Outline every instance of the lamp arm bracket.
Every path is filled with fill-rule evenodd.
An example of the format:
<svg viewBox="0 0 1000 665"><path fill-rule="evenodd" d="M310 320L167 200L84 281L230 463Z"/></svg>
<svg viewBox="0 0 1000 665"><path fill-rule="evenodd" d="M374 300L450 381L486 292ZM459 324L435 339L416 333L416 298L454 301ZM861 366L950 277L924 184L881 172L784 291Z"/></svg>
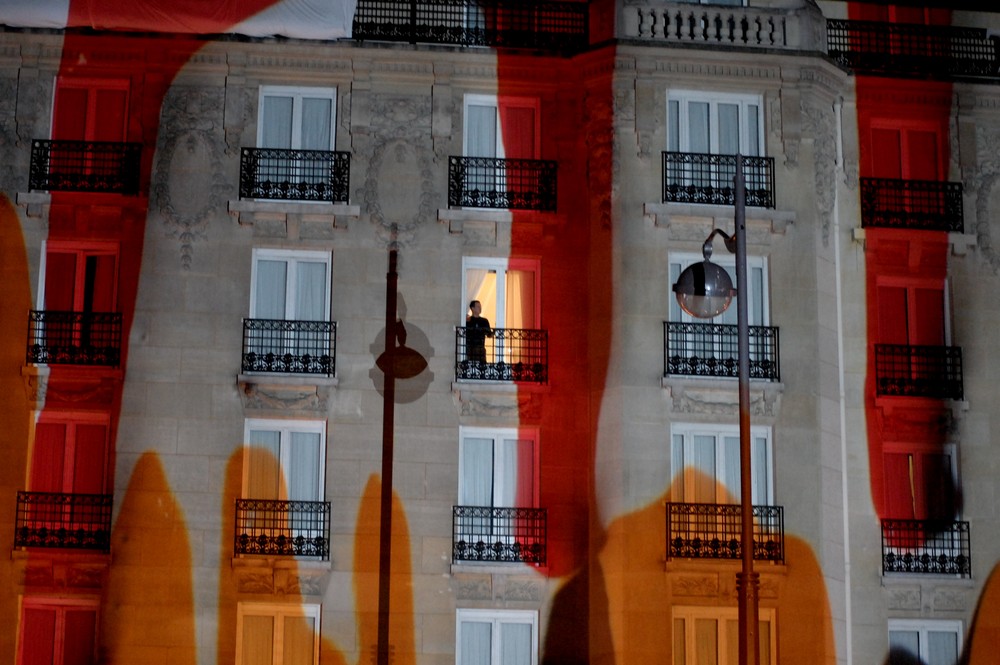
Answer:
<svg viewBox="0 0 1000 665"><path fill-rule="evenodd" d="M721 235L724 241L725 246L730 253L736 254L736 240L735 235L731 235L719 228L715 228L711 232L703 244L703 256L706 261L711 258L713 251L712 243L716 235Z"/></svg>

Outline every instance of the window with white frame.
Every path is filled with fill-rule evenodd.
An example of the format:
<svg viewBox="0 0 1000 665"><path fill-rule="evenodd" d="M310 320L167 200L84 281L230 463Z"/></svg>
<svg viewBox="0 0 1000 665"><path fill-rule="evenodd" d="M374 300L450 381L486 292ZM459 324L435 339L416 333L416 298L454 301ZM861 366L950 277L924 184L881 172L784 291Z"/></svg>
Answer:
<svg viewBox="0 0 1000 665"><path fill-rule="evenodd" d="M752 326L769 326L769 302L767 260L761 256L747 256L747 278L749 282L748 324ZM714 319L697 319L682 310L671 290L668 301L669 320L675 322L692 322L715 323L733 325L737 324L737 309L735 300L728 309ZM671 253L669 259L669 274L670 284L676 284L682 271L690 265L703 262L703 255L692 253ZM740 287L736 279L735 256L727 252L713 255L712 261L724 269L729 275L735 288L739 291Z"/></svg>
<svg viewBox="0 0 1000 665"><path fill-rule="evenodd" d="M40 662L49 665L86 665L97 662L97 652L98 604L96 600L55 599L25 597L22 604L18 648L18 665L33 665Z"/></svg>
<svg viewBox="0 0 1000 665"><path fill-rule="evenodd" d="M673 625L672 644L673 665L737 665L739 645L738 636L738 609L734 607L673 607L672 620ZM775 645L776 639L775 612L773 608L759 608L759 664L764 665L776 665Z"/></svg>
<svg viewBox="0 0 1000 665"><path fill-rule="evenodd" d="M958 660L962 647L962 622L957 620L899 619L888 619L888 635L890 654L896 655L900 662L919 662L928 665L954 665Z"/></svg>
<svg viewBox="0 0 1000 665"><path fill-rule="evenodd" d="M312 150L330 151L335 146L336 88L320 87L262 86L260 90L257 147L266 148Z"/></svg>
<svg viewBox="0 0 1000 665"><path fill-rule="evenodd" d="M524 428L493 428L461 427L459 459L459 505L466 506L501 507L533 507L537 505L538 496L537 481L537 431Z"/></svg>
<svg viewBox="0 0 1000 665"><path fill-rule="evenodd" d="M476 300L482 304L481 316L487 318L493 328L537 329L540 317L540 295L539 262L533 259L472 257L463 257L463 277L462 326L469 313L468 309L471 301Z"/></svg>
<svg viewBox="0 0 1000 665"><path fill-rule="evenodd" d="M253 269L250 314L250 318L265 319L311 321L329 321L330 300L329 296L331 255L327 252L298 250L255 249L253 253Z"/></svg>
<svg viewBox="0 0 1000 665"><path fill-rule="evenodd" d="M488 157L518 159L537 159L540 153L540 136L539 103L538 98L469 94L464 98L464 155L471 157Z"/></svg>
<svg viewBox="0 0 1000 665"><path fill-rule="evenodd" d="M246 419L245 428L244 473L244 497L255 499L322 501L324 497L326 421Z"/></svg>
<svg viewBox="0 0 1000 665"><path fill-rule="evenodd" d="M667 150L673 152L757 156L763 155L764 137L762 119L763 100L761 96L689 91L669 91L667 101Z"/></svg>
<svg viewBox="0 0 1000 665"><path fill-rule="evenodd" d="M537 611L509 610L459 609L456 614L457 626L456 665L538 665L538 616Z"/></svg>
<svg viewBox="0 0 1000 665"><path fill-rule="evenodd" d="M237 611L237 645L236 664L241 665L317 665L319 661L320 639L320 604L285 604L239 603Z"/></svg>
<svg viewBox="0 0 1000 665"><path fill-rule="evenodd" d="M738 503L741 495L739 429L738 425L672 424L671 429L671 460L673 475L672 496L674 501L688 503ZM752 501L754 505L773 505L772 445L770 428L762 426L751 426L751 467Z"/></svg>

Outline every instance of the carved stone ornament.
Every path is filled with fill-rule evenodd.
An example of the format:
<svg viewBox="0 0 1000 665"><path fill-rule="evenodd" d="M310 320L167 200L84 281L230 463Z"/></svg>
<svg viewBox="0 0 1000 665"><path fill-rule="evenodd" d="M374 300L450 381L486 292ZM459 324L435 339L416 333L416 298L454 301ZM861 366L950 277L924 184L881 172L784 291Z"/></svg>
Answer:
<svg viewBox="0 0 1000 665"><path fill-rule="evenodd" d="M719 595L720 591L719 578L718 574L701 574L699 575L680 575L672 576L671 581L671 587L672 593L676 596L701 597L714 597Z"/></svg>
<svg viewBox="0 0 1000 665"><path fill-rule="evenodd" d="M739 409L737 382L733 380L722 382L717 386L708 386L703 382L689 381L677 378L664 379L664 386L668 391L671 412L676 414L712 416L727 415L738 415ZM750 384L750 412L752 416L772 418L776 416L780 407L780 399L783 389L783 384L759 384L755 383Z"/></svg>
<svg viewBox="0 0 1000 665"><path fill-rule="evenodd" d="M269 569L255 569L251 570L239 568L236 568L235 572L237 591L241 593L266 594L270 594L274 592L274 580L272 571Z"/></svg>
<svg viewBox="0 0 1000 665"><path fill-rule="evenodd" d="M813 137L814 159L814 173L816 193L817 217L821 226L821 235L824 247L828 246L833 216L836 181L835 177L836 161L836 119L832 106L824 108L803 101L802 109L803 127L803 135Z"/></svg>
<svg viewBox="0 0 1000 665"><path fill-rule="evenodd" d="M330 384L331 380L314 380L307 383L286 385L258 382L259 377L241 375L239 379L240 392L244 407L248 409L269 409L287 411L325 412L329 406Z"/></svg>
<svg viewBox="0 0 1000 665"><path fill-rule="evenodd" d="M891 587L886 588L887 596L887 605L890 610L919 610L921 602L921 591L919 587Z"/></svg>
<svg viewBox="0 0 1000 665"><path fill-rule="evenodd" d="M387 243L394 241L403 246L411 239L415 231L422 223L436 220L434 203L440 196L434 186L435 163L431 141L431 100L427 98L392 95L373 94L371 100L371 151L364 183L358 194L367 209L380 239Z"/></svg>
<svg viewBox="0 0 1000 665"><path fill-rule="evenodd" d="M499 583L495 584L497 600L516 601L540 602L543 594L543 585L539 580L521 577L503 576L496 576L502 579Z"/></svg>
<svg viewBox="0 0 1000 665"><path fill-rule="evenodd" d="M612 102L603 94L588 93L585 98L584 115L584 125L591 166L588 170L591 195L591 215L599 219L603 229L610 229L612 217L612 201L614 197L614 188L617 181L613 132L607 130L613 126L614 112Z"/></svg>
<svg viewBox="0 0 1000 665"><path fill-rule="evenodd" d="M969 594L967 590L963 589L944 587L935 588L933 596L932 605L934 610L943 611L965 611L970 609Z"/></svg>
<svg viewBox="0 0 1000 665"><path fill-rule="evenodd" d="M1000 208L1000 142L1000 132L990 130L980 125L976 130L976 151L979 168L966 185L975 194L976 220L975 232L977 239L977 245L981 255L995 275L1000 273L1000 252L992 245L993 226L997 224L997 212Z"/></svg>
<svg viewBox="0 0 1000 665"><path fill-rule="evenodd" d="M541 416L542 402L542 396L534 392L520 391L507 393L493 392L488 392L488 388L481 391L473 388L467 389L463 386L457 393L460 404L462 416L494 418L507 418L528 421L538 420Z"/></svg>
<svg viewBox="0 0 1000 665"><path fill-rule="evenodd" d="M163 106L152 191L156 207L162 215L168 236L179 239L182 269L190 271L195 241L205 239L209 222L213 214L221 217L226 214L224 202L231 185L227 180L222 158L225 148L218 138L225 135L221 130L223 123L224 91L213 88L188 88L174 86L166 96Z"/></svg>
<svg viewBox="0 0 1000 665"><path fill-rule="evenodd" d="M456 598L463 600L493 600L492 585L492 576L488 574L459 574L455 573L452 577L453 588Z"/></svg>

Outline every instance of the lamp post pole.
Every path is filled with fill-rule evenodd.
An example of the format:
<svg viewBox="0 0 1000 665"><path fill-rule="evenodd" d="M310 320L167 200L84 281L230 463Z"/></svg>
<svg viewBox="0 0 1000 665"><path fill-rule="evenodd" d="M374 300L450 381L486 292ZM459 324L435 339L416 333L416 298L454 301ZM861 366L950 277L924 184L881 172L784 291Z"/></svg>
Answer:
<svg viewBox="0 0 1000 665"><path fill-rule="evenodd" d="M750 429L748 292L746 248L745 183L741 155L736 156L735 194L735 249L737 289L738 377L740 464L741 571L737 575L739 649L739 665L758 665L759 655L759 575L754 570L753 523Z"/></svg>

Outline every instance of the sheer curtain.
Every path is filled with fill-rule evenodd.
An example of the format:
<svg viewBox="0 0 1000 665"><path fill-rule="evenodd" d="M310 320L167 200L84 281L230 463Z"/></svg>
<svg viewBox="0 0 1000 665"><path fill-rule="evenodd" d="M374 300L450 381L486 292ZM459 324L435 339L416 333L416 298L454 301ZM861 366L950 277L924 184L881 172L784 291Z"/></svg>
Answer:
<svg viewBox="0 0 1000 665"><path fill-rule="evenodd" d="M461 469L460 495L459 499L460 505L469 506L494 506L494 443L492 438L466 437L463 442Z"/></svg>
<svg viewBox="0 0 1000 665"><path fill-rule="evenodd" d="M740 462L740 443L738 434L731 436L723 436L725 472L724 484L727 496L719 496L718 503L739 503L741 495Z"/></svg>
<svg viewBox="0 0 1000 665"><path fill-rule="evenodd" d="M286 284L288 265L286 261L261 259L257 261L255 302L252 317L260 319L272 319L283 320L286 316Z"/></svg>
<svg viewBox="0 0 1000 665"><path fill-rule="evenodd" d="M534 315L535 311L535 295L534 272L526 270L508 270L506 277L506 306L505 327L514 328L531 329L535 327Z"/></svg>
<svg viewBox="0 0 1000 665"><path fill-rule="evenodd" d="M476 157L497 157L497 110L495 106L475 105L470 104L467 108L467 134L465 138L467 156Z"/></svg>
<svg viewBox="0 0 1000 665"><path fill-rule="evenodd" d="M287 149L292 148L293 97L266 95L263 101L261 143L261 148Z"/></svg>
<svg viewBox="0 0 1000 665"><path fill-rule="evenodd" d="M716 478L717 474L716 463L716 440L714 435L693 435L692 465L695 471L692 485L693 496L686 497L688 501L699 503L715 503L717 499Z"/></svg>
<svg viewBox="0 0 1000 665"><path fill-rule="evenodd" d="M247 479L246 498L276 500L280 495L280 433L276 431L260 430L250 430L247 452L247 462L248 466Z"/></svg>
<svg viewBox="0 0 1000 665"><path fill-rule="evenodd" d="M273 653L273 642L274 620L271 616L245 615L243 619L242 648L242 656L240 665L272 665Z"/></svg>
<svg viewBox="0 0 1000 665"><path fill-rule="evenodd" d="M317 150L328 151L332 148L331 137L332 100L327 98L311 98L307 97L302 99L302 114L300 147L305 150Z"/></svg>
<svg viewBox="0 0 1000 665"><path fill-rule="evenodd" d="M313 432L294 432L290 432L290 444L288 453L287 488L288 500L317 501L322 500L323 493L321 485L320 468L321 452L321 438L319 433Z"/></svg>
<svg viewBox="0 0 1000 665"><path fill-rule="evenodd" d="M296 309L292 318L298 320L321 321L326 319L326 311L327 297L326 293L327 275L327 265L322 262L315 262L299 261L296 265Z"/></svg>
<svg viewBox="0 0 1000 665"><path fill-rule="evenodd" d="M500 623L500 665L530 665L531 661L532 633L532 625L523 623Z"/></svg>
<svg viewBox="0 0 1000 665"><path fill-rule="evenodd" d="M283 656L282 665L310 665L314 664L315 618L307 616L285 616L283 620Z"/></svg>
<svg viewBox="0 0 1000 665"><path fill-rule="evenodd" d="M492 641L492 623L486 622L462 621L460 626L459 665L491 665Z"/></svg>

